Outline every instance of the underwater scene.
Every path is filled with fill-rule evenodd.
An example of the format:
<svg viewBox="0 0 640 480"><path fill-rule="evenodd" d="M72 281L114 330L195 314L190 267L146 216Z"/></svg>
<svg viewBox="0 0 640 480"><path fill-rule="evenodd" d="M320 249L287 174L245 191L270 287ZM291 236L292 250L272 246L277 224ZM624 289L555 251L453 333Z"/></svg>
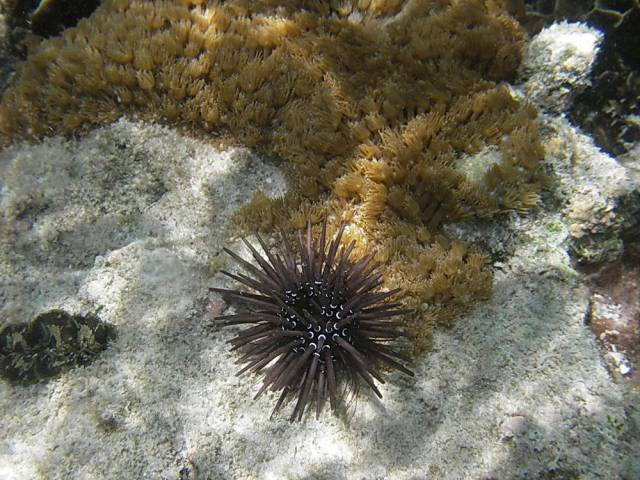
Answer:
<svg viewBox="0 0 640 480"><path fill-rule="evenodd" d="M545 480L640 480L640 1L633 0L0 0L0 480L99 479L212 480L216 479Z"/></svg>

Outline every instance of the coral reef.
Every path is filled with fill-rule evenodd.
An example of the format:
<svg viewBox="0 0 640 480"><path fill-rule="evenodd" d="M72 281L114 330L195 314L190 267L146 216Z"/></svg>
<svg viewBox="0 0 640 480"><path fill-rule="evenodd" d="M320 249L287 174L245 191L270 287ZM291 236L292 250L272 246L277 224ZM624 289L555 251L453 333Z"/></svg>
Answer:
<svg viewBox="0 0 640 480"><path fill-rule="evenodd" d="M516 22L494 1L464 0L306 2L304 8L294 1L181 1L105 0L92 16L35 47L5 94L0 107L0 136L5 143L20 138L36 138L56 132L75 133L126 114L179 125L196 134L214 134L276 154L287 161L291 190L283 199L269 200L260 194L238 217L238 230L270 230L279 225L289 232L304 226L305 219L329 218L332 235L342 219L351 222L344 239L358 238L357 256L373 251L383 264L389 289L401 285L409 291L408 304L419 312L415 332L426 339L433 323L448 323L461 308L489 294L491 278L483 255L438 233L441 222L477 216L484 217L511 210L524 211L536 205L542 177L539 166L544 152L538 138L535 109L498 82L512 78L522 57L526 34Z"/></svg>
<svg viewBox="0 0 640 480"><path fill-rule="evenodd" d="M544 207L530 214L447 223L419 248L441 240L444 252L458 244L442 235L465 239L491 253L495 290L492 298L458 317L452 328L436 335L430 356L414 363L415 381L393 371L380 389L385 401L356 401L348 423L330 415L291 429L285 419L267 420L276 398L267 395L250 404L254 385L233 375L238 368L226 341L234 336L231 326L223 333L204 316L219 315L222 304L218 295L206 295L209 285L223 286L218 252L224 244L246 259L251 255L241 243L223 238L228 218L259 186L267 197L287 191L281 162L240 148L217 151L218 144L183 137L173 128L125 118L69 140L57 135L36 143L20 142L0 152L1 318L29 319L53 305L71 313L100 310L101 318L118 326L118 341L87 368L76 368L52 382L17 389L0 380L0 427L7 441L0 443L0 470L6 480L33 478L66 479L82 475L93 478L254 478L258 471L263 478L484 478L640 478L640 418L638 389L631 390L629 374L618 383L612 382L591 331L586 326L590 295L566 250L571 236L566 211L586 199L606 195L598 205L615 204L622 165L603 153L563 115L541 114L546 169L553 189L544 188ZM502 159L499 147L491 144L477 155L460 155L460 165L469 176ZM96 229L94 219L124 211L125 216ZM624 347L625 330L607 334L607 343ZM377 225L351 225L346 230L368 234ZM415 257L391 257L408 270ZM394 212L387 207L380 216L386 222ZM371 253L382 251L371 236ZM140 172L151 173L140 185ZM277 236L268 236L270 246L276 245ZM204 312L207 299L215 303ZM307 211L319 204L309 201Z"/></svg>
<svg viewBox="0 0 640 480"><path fill-rule="evenodd" d="M115 330L109 325L92 316L72 315L60 310L53 310L41 314L28 323L4 325L0 332L0 374L9 381L26 384L55 376L69 368L90 363L95 355L106 348L108 343L115 337Z"/></svg>
<svg viewBox="0 0 640 480"><path fill-rule="evenodd" d="M69 312L89 312L101 307L100 318L117 326L118 340L87 368L76 368L52 382L16 389L0 380L0 426L5 438L0 460L6 480L41 479L66 480L80 474L95 478L180 478L207 475L214 478L296 478L424 478L426 474L444 480L488 478L558 478L560 470L587 477L640 479L638 396L625 398L626 383L612 383L591 333L584 323L589 298L566 253L567 226L560 211L565 202L550 202L530 215L446 224L445 232L481 245L493 255L495 295L457 318L452 329L440 329L429 356L412 364L416 380L392 371L380 388L385 403L360 397L347 407L348 423L331 415L291 428L283 418L268 420L277 396L266 395L251 403L256 388L250 380L233 376L239 368L226 342L234 336L232 326L222 330L204 318L208 286L228 286L209 264L223 244L247 259L251 253L238 241L225 241L223 233L230 212L245 203L257 186L274 196L287 187L277 163L237 148L222 151L165 127L123 119L76 139L48 138L36 144L22 143L0 152L2 191L0 219L21 215L10 231L0 229L1 318L30 319L52 304ZM117 212L124 206L138 206L140 213L129 216L123 236L121 223L97 231L86 212ZM567 156L548 159L554 170L602 153L574 149L589 138L580 134L577 141L561 147ZM165 193L159 198L147 194L131 164L143 171L160 171ZM563 200L592 185L569 173L559 191ZM63 234L41 255L38 240L42 223ZM527 425L515 429L514 438L502 440L501 428L520 415ZM38 197L40 209L18 210L21 200ZM211 293L213 315L219 315L220 297ZM548 121L543 131L545 146L553 142ZM18 253L11 247L25 245Z"/></svg>
<svg viewBox="0 0 640 480"><path fill-rule="evenodd" d="M572 121L591 134L600 147L612 155L620 155L631 151L640 140L640 100L638 96L640 89L640 51L637 47L640 41L640 2L636 0L545 0L541 1L505 0L506 8L514 14L530 33L537 33L546 25L563 20L583 22L602 31L604 39L603 44L589 78L581 81L568 114ZM584 80L590 83L583 89Z"/></svg>

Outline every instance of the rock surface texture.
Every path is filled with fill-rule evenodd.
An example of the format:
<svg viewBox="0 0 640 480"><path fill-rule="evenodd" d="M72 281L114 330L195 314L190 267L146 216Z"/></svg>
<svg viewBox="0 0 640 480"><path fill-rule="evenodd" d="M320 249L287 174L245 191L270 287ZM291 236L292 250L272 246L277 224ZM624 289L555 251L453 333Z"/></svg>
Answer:
<svg viewBox="0 0 640 480"><path fill-rule="evenodd" d="M224 245L248 257L240 243L224 237L232 216L260 190L270 199L284 195L291 187L279 163L241 147L225 147L184 137L172 129L122 118L74 140L55 136L36 143L15 143L0 152L0 317L3 326L22 323L45 311L62 310L72 315L98 314L101 320L115 327L118 337L87 366L70 369L54 380L21 387L0 382L0 477L7 480L108 478L219 479L346 478L441 479L640 479L640 419L638 390L628 383L613 382L594 336L587 326L591 296L575 268L574 259L615 256L620 232L629 223L618 219L619 198L631 198L638 188L638 158L627 158L623 164L601 152L559 113L564 95L554 95L577 70L590 66L584 50L571 62L571 45L558 46L571 70L560 75L536 75L534 67L550 49L547 36L541 50L528 50L518 84L508 87L514 99L536 91L545 153L542 165L548 180L541 192L541 208L523 216L513 212L497 219L444 223L444 232L452 239L479 245L489 255L493 272L493 297L459 318L450 329L436 331L431 352L410 366L416 375L414 380L392 372L388 383L380 386L384 399L360 395L340 417L307 418L295 425L282 418L268 419L275 398L267 395L252 403L256 390L253 381L233 376L238 367L226 344L235 330L219 328L212 319L227 307L208 287L235 288L218 270L228 261L220 253ZM490 161L497 154L489 147L468 155L464 168ZM587 27L565 24L563 39L589 34ZM591 31L592 45L594 55L599 34ZM607 237L606 248L592 235Z"/></svg>

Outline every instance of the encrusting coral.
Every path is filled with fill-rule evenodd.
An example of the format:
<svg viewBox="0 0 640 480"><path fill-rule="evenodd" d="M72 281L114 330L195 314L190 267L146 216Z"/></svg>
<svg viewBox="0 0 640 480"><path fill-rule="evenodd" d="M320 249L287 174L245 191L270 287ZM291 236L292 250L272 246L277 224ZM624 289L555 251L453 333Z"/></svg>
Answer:
<svg viewBox="0 0 640 480"><path fill-rule="evenodd" d="M283 199L268 199L258 193L250 207L238 214L237 228L268 230L279 224L287 233L304 226L305 218L328 218L331 235L342 219L351 223L344 233L346 242L358 237L358 257L373 251L384 270L387 287L403 286L417 314L413 330L426 347L433 323L449 321L461 308L489 294L491 278L483 255L438 233L441 222L488 215L510 210L526 210L536 204L541 177L539 163L543 155L532 106L514 97L507 86L498 83L514 76L527 37L518 24L495 2L488 0L219 1L191 0L173 1L105 0L93 15L54 38L42 41L29 56L4 95L0 109L0 140L6 143L18 138L35 138L58 132L70 133L129 114L185 127L196 133L228 136L234 141L272 152L287 161L291 190ZM471 172L465 159L486 149L497 153Z"/></svg>

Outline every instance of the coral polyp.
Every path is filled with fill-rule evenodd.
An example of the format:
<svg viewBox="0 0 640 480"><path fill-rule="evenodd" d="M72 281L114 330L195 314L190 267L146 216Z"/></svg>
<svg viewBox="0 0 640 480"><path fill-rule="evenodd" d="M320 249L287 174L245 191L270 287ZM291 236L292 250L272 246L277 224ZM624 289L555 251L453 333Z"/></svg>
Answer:
<svg viewBox="0 0 640 480"><path fill-rule="evenodd" d="M297 398L290 420L301 420L307 406L314 402L318 418L328 397L332 411L337 410L347 391L356 391L363 380L378 397L383 397L375 382L385 383L380 368L383 364L413 377L412 372L401 363L403 356L387 345L403 334L401 321L393 319L408 312L400 308L401 303L389 301L401 290L379 291L383 279L371 254L352 262L350 257L355 245L354 240L345 246L340 243L346 226L343 222L335 236L327 245L327 227L324 221L318 241L314 239L310 220L305 234L298 232L295 250L285 241L280 252L272 253L263 240L258 236L264 255L244 239L258 267L229 250L225 249L250 275L221 272L256 292L215 288L211 290L236 298L244 305L244 309L234 314L216 317L227 325L247 324L251 325L228 342L242 354L237 363L245 364L238 374L246 373L263 374L262 385L255 398L268 391L281 392L273 411L274 415L288 399Z"/></svg>

